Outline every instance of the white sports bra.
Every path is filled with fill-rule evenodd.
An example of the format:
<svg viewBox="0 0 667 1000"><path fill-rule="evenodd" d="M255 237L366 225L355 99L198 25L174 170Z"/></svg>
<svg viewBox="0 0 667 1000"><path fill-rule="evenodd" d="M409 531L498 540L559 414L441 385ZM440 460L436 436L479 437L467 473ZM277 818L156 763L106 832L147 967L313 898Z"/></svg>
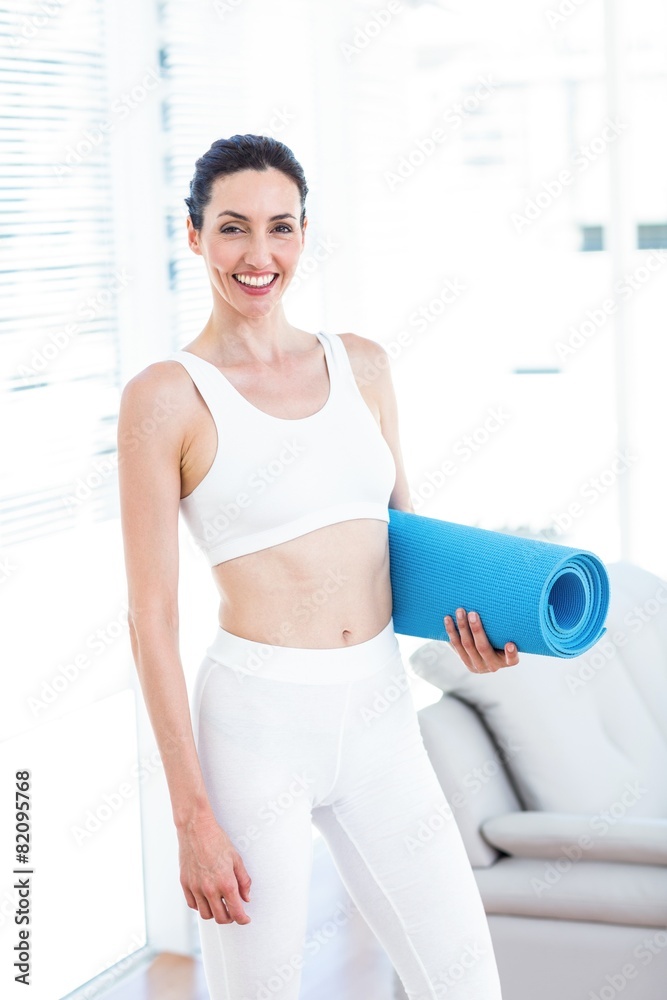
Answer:
<svg viewBox="0 0 667 1000"><path fill-rule="evenodd" d="M187 351L174 351L168 358L184 365L211 413L217 432L217 451L211 467L196 488L180 501L180 510L195 541L213 566L234 558L275 545L323 526L350 519L365 518L389 521L388 502L397 477L393 454L356 383L347 351L338 334L315 334L323 345L330 382L329 396L322 408L309 416L294 419L274 417L252 405L214 365Z"/></svg>

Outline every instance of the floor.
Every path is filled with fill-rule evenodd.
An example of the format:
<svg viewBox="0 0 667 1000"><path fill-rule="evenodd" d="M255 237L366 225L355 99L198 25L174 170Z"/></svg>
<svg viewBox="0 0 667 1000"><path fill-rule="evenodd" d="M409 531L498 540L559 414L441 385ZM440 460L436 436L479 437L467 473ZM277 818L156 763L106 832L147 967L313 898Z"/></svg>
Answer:
<svg viewBox="0 0 667 1000"><path fill-rule="evenodd" d="M122 983L106 996L104 1000L210 1000L201 962L186 956L164 953L156 957L147 970ZM371 954L365 957L361 957L345 969L338 969L335 974L323 967L320 980L304 977L299 1000L392 1000L392 982L389 974L378 979L378 967ZM378 994L378 987L382 980L385 984Z"/></svg>
<svg viewBox="0 0 667 1000"><path fill-rule="evenodd" d="M200 963L189 957L167 953L163 953L156 957L147 970L122 983L107 995L108 1000L209 1000L202 967Z"/></svg>

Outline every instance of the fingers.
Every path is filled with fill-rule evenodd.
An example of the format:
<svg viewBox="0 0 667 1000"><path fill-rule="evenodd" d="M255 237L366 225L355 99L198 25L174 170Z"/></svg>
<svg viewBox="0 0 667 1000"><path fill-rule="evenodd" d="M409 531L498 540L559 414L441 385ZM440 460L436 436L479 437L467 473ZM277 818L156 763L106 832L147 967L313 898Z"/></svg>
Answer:
<svg viewBox="0 0 667 1000"><path fill-rule="evenodd" d="M457 631L451 616L445 616L444 622L452 646L470 671L476 673L494 672L502 667L514 665L520 661L515 643L507 643L502 651L491 646L479 616L474 610L468 613L462 608L458 608L456 615Z"/></svg>
<svg viewBox="0 0 667 1000"><path fill-rule="evenodd" d="M505 644L505 663L502 663L501 666L509 666L519 664L519 654L516 645L513 643L509 642Z"/></svg>
<svg viewBox="0 0 667 1000"><path fill-rule="evenodd" d="M447 614L444 618L445 627L452 647L460 657L467 668L471 670L471 663L469 658L461 643L461 639L451 616Z"/></svg>
<svg viewBox="0 0 667 1000"><path fill-rule="evenodd" d="M221 881L216 885L205 884L193 891L189 887L183 886L186 899L188 906L199 911L200 915L203 919L215 919L216 923L223 924L228 924L234 921L244 925L252 920L244 911L235 876ZM250 878L246 875L242 889L245 901L249 901Z"/></svg>
<svg viewBox="0 0 667 1000"><path fill-rule="evenodd" d="M457 608L456 613L456 623L458 627L462 645L468 655L470 662L470 669L477 674L486 673L487 667L482 656L477 648L477 639L479 635L479 626L475 625L475 632L474 636L471 628L472 622L470 622L464 608Z"/></svg>
<svg viewBox="0 0 667 1000"><path fill-rule="evenodd" d="M244 912L236 885L226 881L216 886L202 886L201 891L193 893L201 918L206 920L214 918L217 924L228 924L235 921L241 924L249 923L251 918Z"/></svg>
<svg viewBox="0 0 667 1000"><path fill-rule="evenodd" d="M477 659L475 663L478 672L494 672L501 665L501 661L496 651L491 645L481 623L479 615L474 611L469 612L466 617L465 610L462 619L462 627L468 634L477 654Z"/></svg>
<svg viewBox="0 0 667 1000"><path fill-rule="evenodd" d="M186 886L181 883L185 896L187 904L190 908L194 909L198 909L197 902L191 890Z"/></svg>
<svg viewBox="0 0 667 1000"><path fill-rule="evenodd" d="M246 870L243 862L238 855L234 868L240 893L242 897L246 902L250 902L250 889L252 881Z"/></svg>
<svg viewBox="0 0 667 1000"><path fill-rule="evenodd" d="M230 919L223 919L216 922L227 923L231 921L235 921L240 924L247 924L251 919L244 911L242 902L239 895L238 887L235 875L222 882L222 892L223 900L220 900L220 912L224 914ZM215 904L215 899L212 903L212 909Z"/></svg>
<svg viewBox="0 0 667 1000"><path fill-rule="evenodd" d="M194 897L196 901L196 908L203 919L211 919L214 915L208 902L206 896L199 892L195 892Z"/></svg>
<svg viewBox="0 0 667 1000"><path fill-rule="evenodd" d="M485 665L476 648L475 641L467 621L467 617L464 609L458 608L456 614L458 633L452 640L455 649L469 670L476 673L486 672ZM448 633L452 636L452 631L448 628Z"/></svg>

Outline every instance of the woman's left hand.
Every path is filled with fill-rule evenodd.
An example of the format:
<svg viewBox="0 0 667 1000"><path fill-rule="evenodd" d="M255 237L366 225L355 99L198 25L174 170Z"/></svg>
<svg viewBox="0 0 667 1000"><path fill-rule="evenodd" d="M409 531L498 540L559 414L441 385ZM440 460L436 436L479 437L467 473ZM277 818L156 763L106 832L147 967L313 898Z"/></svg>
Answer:
<svg viewBox="0 0 667 1000"><path fill-rule="evenodd" d="M474 673L494 672L501 667L516 665L519 661L519 655L515 644L509 642L505 644L504 650L497 650L492 647L487 637L478 614L473 611L466 613L465 609L458 607L456 626L450 615L444 616L444 624L452 646L468 669Z"/></svg>

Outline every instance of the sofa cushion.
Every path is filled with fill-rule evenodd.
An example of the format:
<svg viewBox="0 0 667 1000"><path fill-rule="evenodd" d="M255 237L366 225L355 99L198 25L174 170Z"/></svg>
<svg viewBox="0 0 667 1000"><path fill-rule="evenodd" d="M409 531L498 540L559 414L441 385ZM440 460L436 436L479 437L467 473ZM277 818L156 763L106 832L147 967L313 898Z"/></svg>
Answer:
<svg viewBox="0 0 667 1000"><path fill-rule="evenodd" d="M593 817L567 814L524 811L495 816L483 822L482 831L484 838L497 849L513 856L553 859L613 861L644 864L667 865L667 819L634 819L622 818L612 822L594 821Z"/></svg>
<svg viewBox="0 0 667 1000"><path fill-rule="evenodd" d="M503 761L513 751L511 746L498 750L477 712L458 699L443 697L439 701L420 710L418 716L423 740L436 774L459 827L472 866L482 866L492 864L500 854L480 833L480 827L489 817L519 809L520 803L510 783Z"/></svg>
<svg viewBox="0 0 667 1000"><path fill-rule="evenodd" d="M492 866L474 870L487 913L601 922L664 928L667 924L667 868L657 866L596 862L503 857Z"/></svg>

